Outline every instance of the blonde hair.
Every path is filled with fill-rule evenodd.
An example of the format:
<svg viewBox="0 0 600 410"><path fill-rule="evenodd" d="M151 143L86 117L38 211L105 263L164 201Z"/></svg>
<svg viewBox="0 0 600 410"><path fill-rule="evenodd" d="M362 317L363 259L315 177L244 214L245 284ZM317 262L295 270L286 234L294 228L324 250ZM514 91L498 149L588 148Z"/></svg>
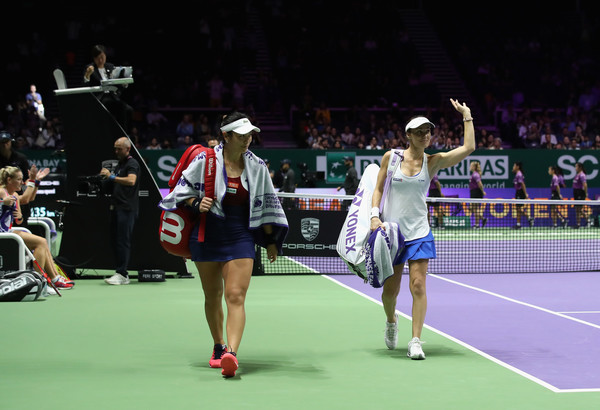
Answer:
<svg viewBox="0 0 600 410"><path fill-rule="evenodd" d="M479 161L475 161L471 162L471 165L474 166L476 172L481 173L481 167Z"/></svg>
<svg viewBox="0 0 600 410"><path fill-rule="evenodd" d="M8 178L15 178L17 173L21 172L20 168L12 166L8 166L1 169L0 170L0 186L6 186L7 182L8 182Z"/></svg>

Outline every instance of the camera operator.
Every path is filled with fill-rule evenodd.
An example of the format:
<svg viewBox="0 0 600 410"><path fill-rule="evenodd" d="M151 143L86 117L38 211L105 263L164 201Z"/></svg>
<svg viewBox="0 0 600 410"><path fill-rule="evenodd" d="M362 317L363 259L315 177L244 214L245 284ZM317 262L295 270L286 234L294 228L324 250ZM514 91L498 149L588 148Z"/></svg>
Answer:
<svg viewBox="0 0 600 410"><path fill-rule="evenodd" d="M121 137L115 141L114 146L115 155L118 161L115 167L112 171L106 168L101 169L100 174L105 180L105 192L111 192L110 203L110 231L111 245L113 249L116 263L116 273L109 278L105 278L105 282L111 285L125 285L130 283L127 269L130 257L132 235L139 208L139 185L140 167L139 162L130 155L131 143L127 137Z"/></svg>

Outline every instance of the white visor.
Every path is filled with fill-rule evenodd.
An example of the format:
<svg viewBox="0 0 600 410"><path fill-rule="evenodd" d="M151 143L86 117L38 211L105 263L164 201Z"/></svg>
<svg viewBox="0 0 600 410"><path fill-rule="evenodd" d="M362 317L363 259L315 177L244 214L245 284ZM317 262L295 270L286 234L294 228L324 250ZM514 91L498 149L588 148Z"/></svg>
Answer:
<svg viewBox="0 0 600 410"><path fill-rule="evenodd" d="M244 135L249 133L253 131L260 132L260 129L252 124L248 118L242 118L231 123L227 124L220 128L222 132L228 132L233 131L240 135Z"/></svg>
<svg viewBox="0 0 600 410"><path fill-rule="evenodd" d="M428 124L432 126L432 128L436 126L425 117L415 117L406 125L405 130L407 133L410 129L414 129L424 124Z"/></svg>

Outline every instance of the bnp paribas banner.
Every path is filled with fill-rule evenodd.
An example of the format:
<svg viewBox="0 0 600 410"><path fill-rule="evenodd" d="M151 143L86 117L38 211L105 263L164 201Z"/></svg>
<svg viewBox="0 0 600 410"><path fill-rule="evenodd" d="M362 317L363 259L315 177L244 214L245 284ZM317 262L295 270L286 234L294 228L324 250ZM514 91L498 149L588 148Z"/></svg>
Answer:
<svg viewBox="0 0 600 410"><path fill-rule="evenodd" d="M555 165L562 168L568 187L576 174L575 165L578 161L584 165L589 188L600 187L600 151L594 150L537 150L526 149L522 150L477 150L459 163L452 167L440 170L438 175L442 188L468 188L470 176L470 162L477 161L481 164L482 174L482 182L486 188L512 188L514 179L513 166L516 162L521 162L524 170L527 186L540 188L549 186L551 178L548 173L548 168ZM355 166L360 176L365 168L372 163L380 164L383 151L364 151L336 153L329 152L316 154L316 170L331 173L333 180L327 179L327 183L338 183L339 174L331 172L333 168L338 167L337 162L345 155L355 155Z"/></svg>
<svg viewBox="0 0 600 410"><path fill-rule="evenodd" d="M549 166L558 165L563 169L568 188L575 175L575 163L581 162L587 174L588 188L600 188L600 151L592 150L561 150L523 149L521 150L477 150L468 157L453 167L441 170L438 175L443 188L467 188L470 176L469 166L472 161L479 161L482 169L482 182L486 188L512 188L514 175L512 169L515 162L522 161L527 187L545 188L550 186ZM303 187L303 178L306 174L305 170L311 171L319 176L316 187L337 187L343 182L346 172L343 156L351 156L355 158L355 166L359 175L371 163L379 164L385 151L375 150L336 151L332 150L288 149L251 149L255 154L264 159L269 159L271 169L277 171L283 159L289 159L296 174L296 181L299 187ZM139 152L155 178L159 188L168 188L167 182L184 150L143 150ZM26 152L28 159L39 167L49 167L53 173L63 171L68 167L60 153L49 150L33 150ZM428 150L430 154L436 152Z"/></svg>

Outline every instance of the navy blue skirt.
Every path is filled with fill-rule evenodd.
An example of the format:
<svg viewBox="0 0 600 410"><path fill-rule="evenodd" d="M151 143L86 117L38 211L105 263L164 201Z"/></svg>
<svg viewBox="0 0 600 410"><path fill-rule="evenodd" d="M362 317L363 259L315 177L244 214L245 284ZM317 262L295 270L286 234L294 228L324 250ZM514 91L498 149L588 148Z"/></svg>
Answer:
<svg viewBox="0 0 600 410"><path fill-rule="evenodd" d="M250 258L254 259L255 255L254 237L248 227L249 211L247 206L230 206L224 208L226 217L222 219L209 212L206 221L205 238L204 242L197 242L198 232L198 225L195 226L190 235L189 245L193 261L201 262L216 261L220 262L243 258Z"/></svg>

